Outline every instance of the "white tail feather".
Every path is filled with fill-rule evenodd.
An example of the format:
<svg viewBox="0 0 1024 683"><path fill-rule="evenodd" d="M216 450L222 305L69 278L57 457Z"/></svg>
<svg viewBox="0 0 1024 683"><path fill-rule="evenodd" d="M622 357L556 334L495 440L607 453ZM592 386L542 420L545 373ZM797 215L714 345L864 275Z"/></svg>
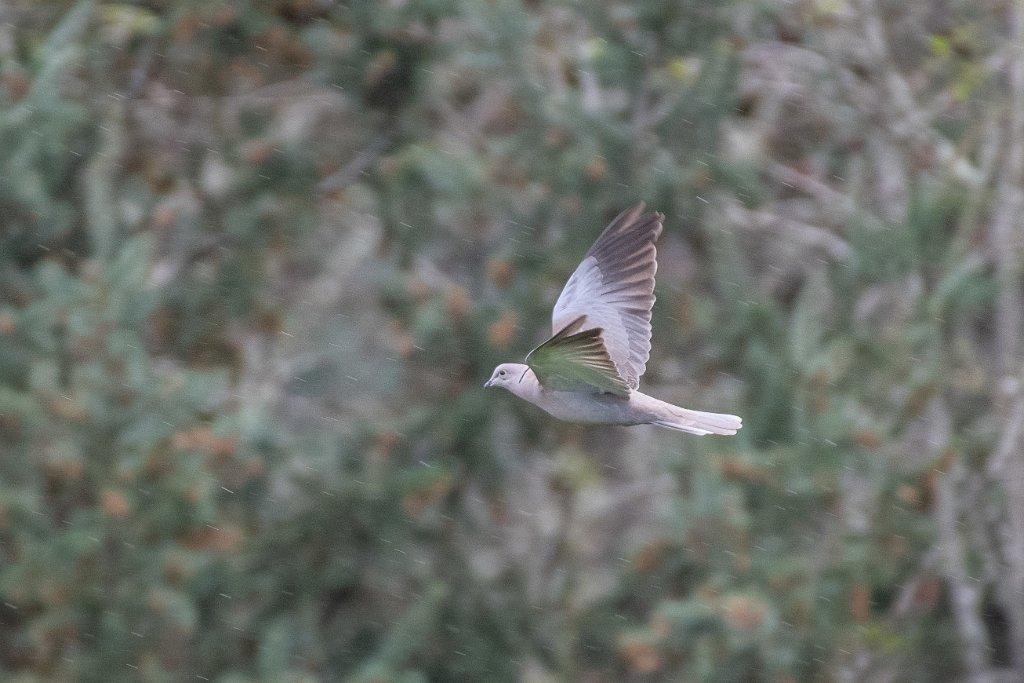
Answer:
<svg viewBox="0 0 1024 683"><path fill-rule="evenodd" d="M734 435L742 427L742 421L740 417L734 415L705 412L686 409L670 405L672 415L660 418L651 423L667 428L698 435L716 434L721 435Z"/></svg>

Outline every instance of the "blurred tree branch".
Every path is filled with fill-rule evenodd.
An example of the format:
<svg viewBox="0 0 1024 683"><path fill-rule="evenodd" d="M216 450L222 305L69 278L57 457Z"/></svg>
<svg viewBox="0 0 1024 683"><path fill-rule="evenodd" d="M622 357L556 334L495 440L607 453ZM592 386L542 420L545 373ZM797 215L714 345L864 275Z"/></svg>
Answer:
<svg viewBox="0 0 1024 683"><path fill-rule="evenodd" d="M996 302L995 333L998 379L995 387L1012 387L1007 396L1011 404L1000 445L993 456L998 480L1002 481L1007 493L1007 516L1004 533L1009 575L1007 585L1002 591L1004 608L1008 611L1011 630L1011 648L1014 665L1019 672L1024 672L1024 452L1021 437L1021 374L1023 370L1020 340L1024 310L1022 295L1022 257L1024 253L1024 1L1014 0L1006 6L1011 54L1008 60L1006 113L1003 166L996 186L995 205L990 227L999 289Z"/></svg>

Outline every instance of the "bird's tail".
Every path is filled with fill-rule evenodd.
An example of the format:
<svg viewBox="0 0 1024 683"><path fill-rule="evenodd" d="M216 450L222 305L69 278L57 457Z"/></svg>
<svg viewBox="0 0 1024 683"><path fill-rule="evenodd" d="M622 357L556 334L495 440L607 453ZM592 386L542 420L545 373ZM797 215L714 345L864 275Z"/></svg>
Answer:
<svg viewBox="0 0 1024 683"><path fill-rule="evenodd" d="M668 414L661 415L651 423L667 428L698 435L714 434L719 435L734 435L742 427L742 419L736 415L714 413L691 410L665 403Z"/></svg>

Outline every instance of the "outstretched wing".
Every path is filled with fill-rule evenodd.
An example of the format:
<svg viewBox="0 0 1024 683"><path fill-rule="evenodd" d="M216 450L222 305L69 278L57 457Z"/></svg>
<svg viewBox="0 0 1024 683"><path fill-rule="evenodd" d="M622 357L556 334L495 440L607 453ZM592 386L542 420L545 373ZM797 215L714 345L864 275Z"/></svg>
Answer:
<svg viewBox="0 0 1024 683"><path fill-rule="evenodd" d="M628 397L630 388L620 375L602 340L602 329L592 328L577 332L584 322L584 315L571 322L527 355L526 361L542 385L547 389L595 393L611 393Z"/></svg>
<svg viewBox="0 0 1024 683"><path fill-rule="evenodd" d="M602 233L569 279L555 304L552 320L553 333L564 328L568 322L584 317L579 330L601 329L606 353L614 363L620 377L630 389L637 388L650 354L651 311L655 298L656 249L654 243L662 231L663 213L642 214L645 206L642 202L618 215Z"/></svg>

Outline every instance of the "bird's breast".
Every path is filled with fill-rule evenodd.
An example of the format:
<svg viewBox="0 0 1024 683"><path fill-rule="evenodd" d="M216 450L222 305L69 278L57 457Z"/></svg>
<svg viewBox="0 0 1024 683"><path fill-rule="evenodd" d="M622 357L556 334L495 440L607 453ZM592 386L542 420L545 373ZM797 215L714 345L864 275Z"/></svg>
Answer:
<svg viewBox="0 0 1024 683"><path fill-rule="evenodd" d="M629 398L607 393L589 393L546 390L542 389L533 402L556 418L570 422L596 424L634 424L635 420L631 417Z"/></svg>

